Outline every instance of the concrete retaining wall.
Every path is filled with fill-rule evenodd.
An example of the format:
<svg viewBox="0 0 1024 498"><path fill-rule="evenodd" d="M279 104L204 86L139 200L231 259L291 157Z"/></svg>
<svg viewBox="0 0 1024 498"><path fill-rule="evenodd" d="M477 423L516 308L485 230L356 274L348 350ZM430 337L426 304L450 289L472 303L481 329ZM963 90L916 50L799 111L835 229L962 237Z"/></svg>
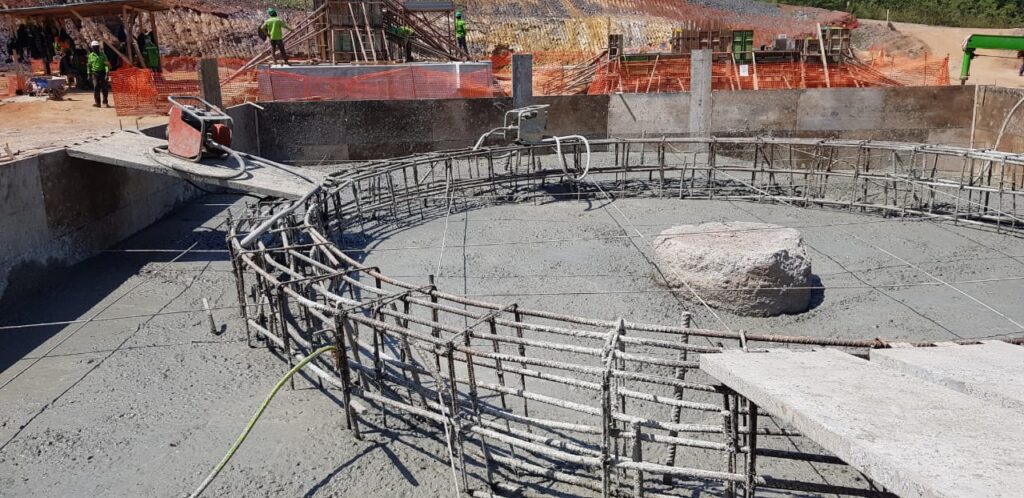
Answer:
<svg viewBox="0 0 1024 498"><path fill-rule="evenodd" d="M511 108L511 98L495 99L459 99L404 101L279 102L263 104L264 110L255 113L259 155L275 160L322 161L377 159L431 151L471 146L484 133L502 125L505 112ZM607 132L608 96L574 96L536 99L538 103L549 103L553 107L548 129L557 134L582 134L594 138L604 138ZM245 115L234 110L236 119L244 128Z"/></svg>
<svg viewBox="0 0 1024 498"><path fill-rule="evenodd" d="M371 159L468 146L487 131L501 125L504 113L511 105L510 99L470 99L464 100L290 102L266 103L262 112L250 106L232 109L236 119L236 137L253 135L260 154L270 158L317 162ZM712 99L712 133L719 136L755 135L912 141L956 145L969 145L975 87L923 87L919 88L883 88L714 92ZM690 135L690 94L669 94L545 97L534 101L552 105L549 132L553 134L582 134L592 137L683 136Z"/></svg>
<svg viewBox="0 0 1024 498"><path fill-rule="evenodd" d="M990 148L994 146L1001 128L1007 117L1017 103L1024 99L1024 89L1016 89L993 87L979 87L977 93L977 111L975 137L975 146L981 148ZM1024 105L1021 105L1008 122L999 149L1010 152L1024 152Z"/></svg>
<svg viewBox="0 0 1024 498"><path fill-rule="evenodd" d="M790 137L825 137L929 142L956 145L968 145L974 95L974 87L924 87L908 88L829 89L713 92L712 133L718 136L745 136L761 134ZM645 132L649 135L685 136L689 134L689 94L613 95L610 101L608 135L623 137L637 137Z"/></svg>
<svg viewBox="0 0 1024 498"><path fill-rule="evenodd" d="M17 299L31 294L59 274L61 269L79 262L145 228L197 194L197 190L178 179L70 158L64 151L55 151L0 166L0 305L0 309Z"/></svg>

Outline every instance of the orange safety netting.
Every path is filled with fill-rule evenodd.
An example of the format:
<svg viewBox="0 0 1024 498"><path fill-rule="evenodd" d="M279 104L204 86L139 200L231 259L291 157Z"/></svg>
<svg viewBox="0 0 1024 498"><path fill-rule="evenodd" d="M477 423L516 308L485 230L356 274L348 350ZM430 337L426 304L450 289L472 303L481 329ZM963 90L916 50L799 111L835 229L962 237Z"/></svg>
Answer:
<svg viewBox="0 0 1024 498"><path fill-rule="evenodd" d="M342 100L391 100L494 97L506 94L496 85L491 70L462 70L452 66L434 68L423 66L401 66L387 67L373 73L353 76L304 75L282 70L247 70L235 76L236 71L244 66L246 61L239 59L217 59L223 83L221 89L225 107L249 101ZM118 116L164 114L169 110L168 95L197 96L200 91L196 67L198 58L167 58L163 61L164 71L160 73L136 68L124 68L111 73L112 92Z"/></svg>
<svg viewBox="0 0 1024 498"><path fill-rule="evenodd" d="M38 74L40 75L45 73L45 64L44 60L40 59L32 59L30 62L31 66L31 70L33 74ZM55 60L50 63L51 74L55 75L59 74L60 64L58 60Z"/></svg>
<svg viewBox="0 0 1024 498"><path fill-rule="evenodd" d="M712 89L718 90L803 89L808 88L901 86L898 82L888 78L866 65L855 63L832 64L828 67L827 76L824 65L820 63L784 62L766 62L755 64L741 65L729 61L714 63L712 67ZM587 94L636 93L669 93L690 91L691 86L690 59L682 57L636 62L605 61L598 67L595 75L587 90Z"/></svg>
<svg viewBox="0 0 1024 498"><path fill-rule="evenodd" d="M906 86L938 86L950 84L949 61L949 56L941 57L929 56L926 52L921 58L911 58L886 54L883 49L876 53L872 52L872 58L867 63L870 67L881 74Z"/></svg>
<svg viewBox="0 0 1024 498"><path fill-rule="evenodd" d="M484 69L456 72L458 66L442 66L435 68L424 66L394 66L367 74L355 76L323 76L303 75L285 71L273 70L259 71L259 100L270 101L307 100L400 100L491 97L503 95L503 91L494 84L492 72Z"/></svg>
<svg viewBox="0 0 1024 498"><path fill-rule="evenodd" d="M122 116L135 115L166 114L169 109L168 96L197 96L201 93L197 72L198 58L188 57L167 57L162 59L163 71L159 72L131 67L125 67L110 73L111 89L117 115ZM221 88L223 103L227 106L236 105L244 102L257 100L258 90L256 70L245 72ZM232 74L246 64L244 59L224 58L218 60L218 66L222 77Z"/></svg>
<svg viewBox="0 0 1024 498"><path fill-rule="evenodd" d="M582 51L534 51L529 53L533 59L533 94L540 96L575 94L584 93L595 72L598 63L605 52L598 53ZM511 52L495 53L490 57L495 79L506 95L511 93L512 81Z"/></svg>

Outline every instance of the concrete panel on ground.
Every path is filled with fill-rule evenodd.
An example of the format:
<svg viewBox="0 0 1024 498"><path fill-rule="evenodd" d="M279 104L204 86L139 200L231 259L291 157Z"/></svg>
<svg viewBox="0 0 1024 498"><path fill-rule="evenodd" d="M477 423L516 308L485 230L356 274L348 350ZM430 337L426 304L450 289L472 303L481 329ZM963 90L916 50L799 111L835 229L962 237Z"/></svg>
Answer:
<svg viewBox="0 0 1024 498"><path fill-rule="evenodd" d="M1024 347L1013 345L1000 341L988 341L979 345L954 345L924 348L900 348L871 350L871 362L945 386L987 402L1024 413Z"/></svg>
<svg viewBox="0 0 1024 498"><path fill-rule="evenodd" d="M775 351L766 353L733 352L701 356L701 369L839 457L894 493L904 497L1016 497L1024 486L1024 461L1020 457L1020 449L1024 444L1024 415L988 404L945 387L894 371L836 350L814 352Z"/></svg>
<svg viewBox="0 0 1024 498"><path fill-rule="evenodd" d="M236 179L218 179L198 173L205 167L218 174L223 174L238 166L232 158L206 160L202 165L164 155L157 158L153 151L154 147L166 145L167 141L129 133L118 133L109 137L69 148L67 152L69 156L112 165L182 178L195 182L215 185L249 192L285 198L300 198L313 187L311 183L287 171L248 163L246 172ZM305 175L311 177L319 183L323 180L323 173L304 171ZM194 173L177 170L166 165L172 163Z"/></svg>

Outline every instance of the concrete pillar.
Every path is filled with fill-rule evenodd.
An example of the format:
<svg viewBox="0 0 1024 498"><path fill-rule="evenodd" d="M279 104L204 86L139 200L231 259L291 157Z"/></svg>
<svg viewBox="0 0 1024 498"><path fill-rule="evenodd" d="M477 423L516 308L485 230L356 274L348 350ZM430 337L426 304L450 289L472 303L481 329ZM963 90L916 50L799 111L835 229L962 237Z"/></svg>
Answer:
<svg viewBox="0 0 1024 498"><path fill-rule="evenodd" d="M693 50L691 61L691 77L689 129L691 136L698 137L708 137L711 133L712 101L712 70L713 56L711 50Z"/></svg>
<svg viewBox="0 0 1024 498"><path fill-rule="evenodd" d="M514 54L512 60L512 77L513 99L513 108L521 108L531 105L533 100L532 83L532 54Z"/></svg>
<svg viewBox="0 0 1024 498"><path fill-rule="evenodd" d="M216 58L204 58L199 61L198 68L198 74L200 85L201 95L204 100L217 107L223 109L223 103Z"/></svg>

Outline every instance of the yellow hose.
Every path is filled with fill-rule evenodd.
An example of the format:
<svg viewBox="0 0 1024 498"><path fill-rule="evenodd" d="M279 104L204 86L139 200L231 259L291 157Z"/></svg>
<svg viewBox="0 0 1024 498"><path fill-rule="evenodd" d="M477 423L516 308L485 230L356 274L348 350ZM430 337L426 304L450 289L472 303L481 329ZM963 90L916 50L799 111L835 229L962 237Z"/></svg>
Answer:
<svg viewBox="0 0 1024 498"><path fill-rule="evenodd" d="M196 490L189 497L196 498L200 496L224 468L247 437L272 400L287 381L314 359L326 352L338 350L337 346L326 346L316 350L304 358L290 370L277 383L250 420L242 432L224 456Z"/></svg>

